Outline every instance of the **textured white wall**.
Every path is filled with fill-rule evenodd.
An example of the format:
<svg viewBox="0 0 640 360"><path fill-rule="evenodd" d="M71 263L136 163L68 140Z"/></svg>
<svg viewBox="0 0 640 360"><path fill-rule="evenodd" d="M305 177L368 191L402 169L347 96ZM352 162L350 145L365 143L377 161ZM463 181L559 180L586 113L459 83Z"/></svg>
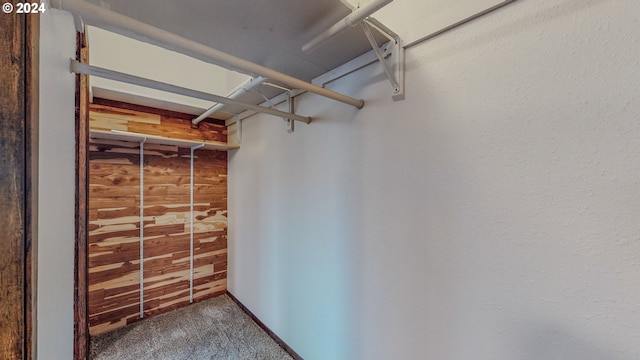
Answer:
<svg viewBox="0 0 640 360"><path fill-rule="evenodd" d="M56 10L49 10L40 15L40 108L39 131L38 248L37 311L37 351L38 359L73 359L73 325L74 247L75 227L74 223L75 183L75 76L69 72L69 58L75 58L76 35L72 15Z"/></svg>
<svg viewBox="0 0 640 360"><path fill-rule="evenodd" d="M361 111L309 94L298 99L297 112L316 117L310 126L298 125L295 134L286 134L282 120L262 115L244 121L242 148L231 154L229 184L230 232L230 291L307 360L348 359L523 359L630 360L640 358L640 211L640 122L640 41L640 3L634 0L531 0L519 1L498 12L407 51L407 100L392 103L389 86L378 67L371 66L333 83L331 88L367 99L367 106ZM430 13L415 0L394 1L378 19L390 25L394 21L428 21Z"/></svg>
<svg viewBox="0 0 640 360"><path fill-rule="evenodd" d="M225 96L247 77L187 56L176 52L169 51L157 46L149 44L98 28L90 27L88 31L89 38L90 60L92 65L147 78L213 94ZM110 90L198 108L206 109L212 106L211 102L192 98L118 82L97 77L91 77L91 86Z"/></svg>

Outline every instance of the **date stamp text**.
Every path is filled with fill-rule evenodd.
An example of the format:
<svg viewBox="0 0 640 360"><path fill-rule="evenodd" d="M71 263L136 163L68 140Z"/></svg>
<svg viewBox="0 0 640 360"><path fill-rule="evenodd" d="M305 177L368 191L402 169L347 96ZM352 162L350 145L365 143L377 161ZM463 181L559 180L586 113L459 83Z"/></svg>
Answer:
<svg viewBox="0 0 640 360"><path fill-rule="evenodd" d="M21 3L21 2L14 4L7 2L2 4L2 11L7 14L13 13L14 11L18 14L26 14L45 13L46 9L45 3L34 2L30 3Z"/></svg>

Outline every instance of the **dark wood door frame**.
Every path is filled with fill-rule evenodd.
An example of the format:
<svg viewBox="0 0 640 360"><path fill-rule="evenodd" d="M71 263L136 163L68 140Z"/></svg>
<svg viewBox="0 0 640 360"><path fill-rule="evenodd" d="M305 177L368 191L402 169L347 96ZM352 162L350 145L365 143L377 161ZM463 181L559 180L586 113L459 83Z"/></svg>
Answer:
<svg viewBox="0 0 640 360"><path fill-rule="evenodd" d="M35 14L26 15L13 13L0 15L0 29L4 29L0 41L0 134L0 250L0 325L0 359L35 359L36 310L37 218L37 153L38 119L39 17Z"/></svg>
<svg viewBox="0 0 640 360"><path fill-rule="evenodd" d="M75 258L74 275L75 279L74 294L74 360L86 360L89 354L88 301L88 212L88 142L89 132L88 109L89 99L88 76L77 74L76 79L76 107L75 111L76 123L76 196L75 209L76 219ZM77 33L77 49L76 56L77 60L83 63L88 63L88 47L86 33Z"/></svg>

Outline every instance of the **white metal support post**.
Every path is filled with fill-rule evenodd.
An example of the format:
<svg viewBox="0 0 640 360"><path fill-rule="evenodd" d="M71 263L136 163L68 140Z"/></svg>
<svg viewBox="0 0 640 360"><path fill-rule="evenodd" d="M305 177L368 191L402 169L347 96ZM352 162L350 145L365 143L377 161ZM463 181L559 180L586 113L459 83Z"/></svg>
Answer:
<svg viewBox="0 0 640 360"><path fill-rule="evenodd" d="M241 144L242 142L242 121L237 114L232 117L237 125L237 129L236 140L238 144Z"/></svg>
<svg viewBox="0 0 640 360"><path fill-rule="evenodd" d="M144 144L146 141L146 137L140 141L140 153L139 157L140 165L140 198L139 202L140 208L140 246L139 250L140 254L140 262L139 266L140 276L139 280L140 284L140 318L144 318L144 247Z"/></svg>
<svg viewBox="0 0 640 360"><path fill-rule="evenodd" d="M202 148L206 144L202 143L204 144L195 145L190 148L191 152L190 153L190 281L189 293L190 303L194 302L193 301L193 290L194 268L194 153L196 149Z"/></svg>
<svg viewBox="0 0 640 360"><path fill-rule="evenodd" d="M287 91L287 99L290 111L293 111L294 107L294 97L292 97L291 91ZM289 133L293 133L294 131L294 120L292 119L287 119L287 127L288 125L287 132Z"/></svg>

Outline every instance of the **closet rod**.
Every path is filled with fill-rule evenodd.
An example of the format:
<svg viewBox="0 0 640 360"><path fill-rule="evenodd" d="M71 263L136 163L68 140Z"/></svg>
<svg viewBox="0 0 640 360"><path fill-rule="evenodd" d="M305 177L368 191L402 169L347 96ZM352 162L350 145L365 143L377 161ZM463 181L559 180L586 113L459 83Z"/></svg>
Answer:
<svg viewBox="0 0 640 360"><path fill-rule="evenodd" d="M311 40L302 46L302 51L307 52L311 52L319 46L348 28L354 27L360 22L378 10L392 2L394 0L375 0L362 7L354 10L354 11L336 23L328 29Z"/></svg>
<svg viewBox="0 0 640 360"><path fill-rule="evenodd" d="M255 76L262 76L285 84L294 88L305 90L331 99L351 105L359 109L364 106L364 100L350 97L318 86L296 78L209 47L158 28L109 10L85 0L51 0L52 7L68 11L80 17L84 24L92 25L171 50L181 53L206 62Z"/></svg>
<svg viewBox="0 0 640 360"><path fill-rule="evenodd" d="M102 68L81 63L76 60L71 60L71 72L99 77L140 86L204 100L232 105L255 111L272 115L287 119L299 121L309 124L312 118L251 104L228 98L170 84Z"/></svg>
<svg viewBox="0 0 640 360"><path fill-rule="evenodd" d="M266 78L262 77L256 78L250 78L240 86L232 91L228 98L233 99L238 99L242 95L261 85L261 84L267 80ZM200 122L208 117L225 106L219 103L214 105L207 110L202 114L196 118L192 120L192 123L197 125Z"/></svg>
<svg viewBox="0 0 640 360"><path fill-rule="evenodd" d="M493 12L506 6L518 0L506 0L504 1L477 13L448 26L416 40L410 43L405 45L404 48L407 49L429 40L454 29L470 22L481 17Z"/></svg>

